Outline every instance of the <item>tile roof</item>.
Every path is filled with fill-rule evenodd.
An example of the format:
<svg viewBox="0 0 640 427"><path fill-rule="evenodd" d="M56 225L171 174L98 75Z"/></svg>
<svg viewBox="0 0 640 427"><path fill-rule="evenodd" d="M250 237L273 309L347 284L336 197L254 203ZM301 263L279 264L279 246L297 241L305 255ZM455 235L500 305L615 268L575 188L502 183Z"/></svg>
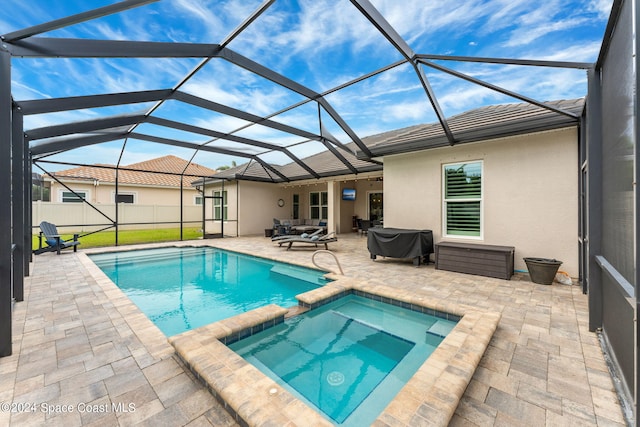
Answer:
<svg viewBox="0 0 640 427"><path fill-rule="evenodd" d="M300 159L321 177L348 175L354 172L328 150ZM252 161L218 173L214 178L233 179L237 178L251 180L273 182L271 181L281 182L282 180L278 175L267 169L258 163ZM353 154L357 147L354 143L350 143L345 146L352 151L348 152L340 149L337 151L360 173L383 170L381 164L359 159ZM272 167L293 180L309 179L314 178L307 170L297 163L293 162L283 165L271 165Z"/></svg>
<svg viewBox="0 0 640 427"><path fill-rule="evenodd" d="M578 125L578 119L528 103L512 103L481 107L448 118L447 122L455 138L457 144ZM450 145L441 125L436 122L408 127L362 138L363 141L376 157L393 154L422 150ZM346 175L354 173L337 158L327 150L301 160L322 177ZM250 162L218 173L215 178L240 179L274 182L282 182L281 178L256 162ZM382 165L370 162L361 152L357 152L357 146L352 142L345 146L355 154L338 149L341 155L357 169L359 173L382 170ZM314 178L311 174L294 161L284 165L271 165L293 181ZM584 105L584 98L554 101L545 103L554 108L578 115L582 112Z"/></svg>
<svg viewBox="0 0 640 427"><path fill-rule="evenodd" d="M211 176L217 173L214 170L195 163L191 163L181 158L172 155L168 155L150 160L123 166L118 175L119 184L180 187L180 174L185 172L184 187L190 186L192 181L197 180L196 176ZM95 179L105 183L115 183L115 172L114 165L97 164L88 166L83 166L50 173L58 179L91 180ZM143 171L158 172L164 173L147 173Z"/></svg>
<svg viewBox="0 0 640 427"><path fill-rule="evenodd" d="M578 125L578 119L574 118L528 103L505 104L486 106L464 112L446 119L448 124L454 136L456 144L471 142L573 126ZM422 125L414 126L363 139L374 156L378 156L416 151L451 145L439 123L431 123ZM551 107L574 114L580 115L584 106L584 98L554 101L544 103ZM362 154L358 152L358 158L366 158Z"/></svg>

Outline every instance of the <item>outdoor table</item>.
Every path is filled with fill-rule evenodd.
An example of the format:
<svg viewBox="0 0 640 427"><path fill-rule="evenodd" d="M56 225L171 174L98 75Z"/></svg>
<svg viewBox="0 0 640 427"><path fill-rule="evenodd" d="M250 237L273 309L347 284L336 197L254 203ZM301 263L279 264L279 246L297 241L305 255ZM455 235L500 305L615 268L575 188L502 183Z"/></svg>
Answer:
<svg viewBox="0 0 640 427"><path fill-rule="evenodd" d="M375 260L377 255L396 258L413 258L414 265L420 265L422 259L424 256L424 262L429 264L429 254L434 253L433 235L431 230L421 230L390 228L369 228L367 246L370 253L371 259Z"/></svg>

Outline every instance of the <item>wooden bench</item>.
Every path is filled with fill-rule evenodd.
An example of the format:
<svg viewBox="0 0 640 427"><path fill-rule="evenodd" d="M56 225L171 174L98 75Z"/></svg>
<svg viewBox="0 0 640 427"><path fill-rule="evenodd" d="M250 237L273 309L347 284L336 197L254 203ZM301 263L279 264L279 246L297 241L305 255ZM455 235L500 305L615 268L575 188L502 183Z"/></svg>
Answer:
<svg viewBox="0 0 640 427"><path fill-rule="evenodd" d="M514 256L515 248L510 246L502 246L479 244L451 242L441 242L435 245L435 269L492 277L509 280L514 273Z"/></svg>

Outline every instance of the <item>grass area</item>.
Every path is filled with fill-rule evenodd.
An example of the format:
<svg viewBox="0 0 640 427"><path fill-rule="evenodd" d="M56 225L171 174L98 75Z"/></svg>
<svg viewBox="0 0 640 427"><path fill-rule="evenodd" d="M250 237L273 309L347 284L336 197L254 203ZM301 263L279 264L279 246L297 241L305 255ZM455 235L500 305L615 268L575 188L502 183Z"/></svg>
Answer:
<svg viewBox="0 0 640 427"><path fill-rule="evenodd" d="M180 228L172 228L170 229L154 229L132 230L123 230L118 232L118 245L172 241L176 241L180 240ZM107 230L82 237L82 233L80 239L82 248L113 246L115 245L115 230ZM196 239L203 236L199 228L183 228L183 240L189 240ZM38 236L34 234L33 239L33 249L38 248ZM73 233L69 234L62 234L62 238L66 240L73 240ZM43 240L43 246L46 245Z"/></svg>

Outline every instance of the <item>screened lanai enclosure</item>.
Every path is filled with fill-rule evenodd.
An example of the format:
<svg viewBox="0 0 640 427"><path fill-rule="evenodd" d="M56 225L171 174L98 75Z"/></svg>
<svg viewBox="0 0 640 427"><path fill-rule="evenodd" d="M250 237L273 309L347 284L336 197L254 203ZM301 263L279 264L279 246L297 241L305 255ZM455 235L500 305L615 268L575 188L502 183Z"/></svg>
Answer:
<svg viewBox="0 0 640 427"><path fill-rule="evenodd" d="M0 14L0 186L7 203L0 204L0 234L8 239L0 248L0 357L11 354L11 304L22 302L24 277L28 275L32 254L32 178L86 165L108 169L114 173L141 172L128 166L162 155L173 155L213 170L225 168L225 181L250 181L281 185L383 171L383 163L370 149L377 136L427 123L438 123L440 147L475 141L451 119L462 112L486 105L521 102L575 122L579 128L580 229L575 232L580 245L581 284L590 302L590 330L601 331L603 346L610 354L613 375L620 377L620 395L626 397L631 418L637 414L638 342L636 285L638 281L636 107L637 60L635 53L638 14L636 1L565 2L561 7L552 2L475 2L354 0L326 1L218 1L204 2L133 0L120 1L12 1ZM555 107L550 101L585 97L582 115ZM216 176L193 175L185 169L174 173L185 188ZM117 229L127 222L117 210L105 214L104 229ZM385 141L387 153L393 154L393 143L402 144L401 132L394 133L398 138ZM203 198L222 197L203 192ZM182 213L176 223L184 226Z"/></svg>

